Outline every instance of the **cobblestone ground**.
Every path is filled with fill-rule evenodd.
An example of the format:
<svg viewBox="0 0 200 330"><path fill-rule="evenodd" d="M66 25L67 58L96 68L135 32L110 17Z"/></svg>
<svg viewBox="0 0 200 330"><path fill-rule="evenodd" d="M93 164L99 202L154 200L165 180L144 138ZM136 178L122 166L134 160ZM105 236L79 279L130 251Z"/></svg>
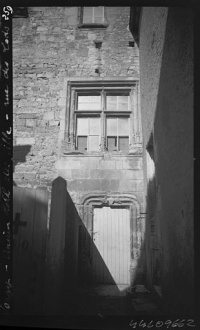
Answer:
<svg viewBox="0 0 200 330"><path fill-rule="evenodd" d="M124 316L141 315L161 315L159 308L155 303L152 295L144 286L140 285L136 286L134 291L131 293L126 289L128 288L122 286L118 287L114 285L101 285L88 289L79 289L78 293L75 298L76 302L74 304L73 310L71 313L75 315L93 315L98 316L120 315Z"/></svg>

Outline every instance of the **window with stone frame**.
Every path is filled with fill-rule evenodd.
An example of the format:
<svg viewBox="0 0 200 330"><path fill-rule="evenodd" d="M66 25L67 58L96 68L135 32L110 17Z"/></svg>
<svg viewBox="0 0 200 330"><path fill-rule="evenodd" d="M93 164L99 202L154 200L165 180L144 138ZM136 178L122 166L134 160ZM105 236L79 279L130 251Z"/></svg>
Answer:
<svg viewBox="0 0 200 330"><path fill-rule="evenodd" d="M97 6L95 7L79 7L79 27L86 27L90 28L95 27L95 28L100 27L106 27L107 25L105 19L105 7L101 6Z"/></svg>
<svg viewBox="0 0 200 330"><path fill-rule="evenodd" d="M138 103L138 83L129 80L121 81L96 81L91 81L69 82L68 87L68 95L70 95L70 102L68 105L68 118L66 130L66 139L69 147L75 151L82 153L113 152L123 154L131 153L136 144L141 144L141 130Z"/></svg>

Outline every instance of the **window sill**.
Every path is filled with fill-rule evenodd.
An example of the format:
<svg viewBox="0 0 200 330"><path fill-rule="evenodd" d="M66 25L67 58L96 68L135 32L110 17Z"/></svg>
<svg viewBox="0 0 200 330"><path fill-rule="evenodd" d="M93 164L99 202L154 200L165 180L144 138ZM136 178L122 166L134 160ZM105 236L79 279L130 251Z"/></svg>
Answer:
<svg viewBox="0 0 200 330"><path fill-rule="evenodd" d="M127 157L142 156L141 152L140 152L130 153L132 152L125 153L113 151L107 151L101 152L103 151L95 152L87 152L83 153L77 150L78 151L69 151L63 152L63 157L71 157L69 156L78 157Z"/></svg>
<svg viewBox="0 0 200 330"><path fill-rule="evenodd" d="M108 24L107 23L101 24L85 23L81 23L83 24L79 24L78 27L78 28L83 29L87 29L94 28L92 29L99 28L97 29L102 28L104 29L108 27Z"/></svg>

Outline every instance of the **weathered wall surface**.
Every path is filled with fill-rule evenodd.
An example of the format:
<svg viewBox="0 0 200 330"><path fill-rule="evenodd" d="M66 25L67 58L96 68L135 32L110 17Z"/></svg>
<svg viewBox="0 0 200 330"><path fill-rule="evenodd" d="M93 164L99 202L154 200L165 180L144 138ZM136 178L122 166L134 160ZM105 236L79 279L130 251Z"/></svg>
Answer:
<svg viewBox="0 0 200 330"><path fill-rule="evenodd" d="M142 125L143 129L143 139L145 144L147 144L150 138L150 137L154 123L155 114L156 110L159 85L160 74L162 57L163 53L163 46L165 38L165 32L167 16L168 11L166 7L143 7L142 10L141 22L140 41L139 50L140 48L140 66L141 64L140 77L142 83L140 92L141 98L142 109L141 109L143 117Z"/></svg>
<svg viewBox="0 0 200 330"><path fill-rule="evenodd" d="M154 212L159 226L160 238L162 243L161 260L163 307L167 314L176 314L187 315L194 312L193 297L194 272L193 265L193 159L192 151L193 147L192 137L193 133L193 14L189 8L168 8L168 14L166 8L143 8L140 35L140 58L141 80L141 92L142 96L141 103L143 135L146 146L151 132L153 130L153 147L155 166L156 204ZM146 241L148 254L148 266L151 262L152 254L151 249L152 239ZM152 59L155 59L154 64L150 64ZM151 196L147 196L147 204ZM165 36L162 41L160 35Z"/></svg>
<svg viewBox="0 0 200 330"><path fill-rule="evenodd" d="M60 176L67 180L67 187L70 192L72 197L76 203L80 203L82 196L92 191L99 192L116 192L120 193L129 192L133 192L141 203L143 202L143 172L142 157L105 155L92 157L90 156L79 156L65 156L56 162L56 167Z"/></svg>
<svg viewBox="0 0 200 330"><path fill-rule="evenodd" d="M165 33L168 9L165 7L143 7L142 9L140 31L140 43L139 47L140 51L140 78L142 83L140 88L142 124L144 151L143 149L144 173L145 182L144 187L146 198L146 211L147 223L145 236L146 258L146 274L147 280L150 286L154 285L153 275L156 263L158 264L157 268L159 269L159 258L160 248L159 225L157 213L160 210L157 210L158 204L155 188L155 173L151 173L153 164L149 153L146 149L149 143L153 143L152 133L154 129L154 123L157 105L161 65L162 64L163 46L165 38Z"/></svg>
<svg viewBox="0 0 200 330"><path fill-rule="evenodd" d="M63 124L66 108L66 91L64 81L65 77L95 77L99 76L94 70L99 67L100 77L111 76L121 76L138 77L139 68L138 47L129 47L129 41L134 41L128 28L129 16L129 7L106 7L106 20L108 24L107 29L86 29L78 28L78 7L28 7L29 17L13 19L13 75L14 123L14 142L16 146L30 146L30 150L26 156L26 163L20 159L21 148L15 148L14 161L16 163L14 177L16 184L23 186L38 187L46 187L58 175L54 165L59 156L59 133L64 130ZM95 48L94 41L102 41L101 49Z"/></svg>
<svg viewBox="0 0 200 330"><path fill-rule="evenodd" d="M133 80L139 80L139 56L137 44L131 48L129 42L133 42L133 38L128 28L130 7L105 7L106 28L79 28L78 7L28 7L29 17L13 19L13 62L14 134L14 179L16 184L20 186L39 187L51 191L52 182L58 175L67 181L67 189L75 205L79 205L86 194L114 192L120 194L128 192L135 196L142 211L143 205L143 163L141 154L123 156L116 153L101 152L91 156L87 154L79 155L70 154L64 155L62 151L62 141L65 135L67 94L67 82L76 78L93 79L97 78L118 79L122 77L129 77ZM95 41L102 41L101 49L95 47ZM137 246L142 249L142 241L138 239ZM138 228L138 237L141 237L142 230ZM141 273L144 265L140 262ZM94 71L98 69L99 73Z"/></svg>

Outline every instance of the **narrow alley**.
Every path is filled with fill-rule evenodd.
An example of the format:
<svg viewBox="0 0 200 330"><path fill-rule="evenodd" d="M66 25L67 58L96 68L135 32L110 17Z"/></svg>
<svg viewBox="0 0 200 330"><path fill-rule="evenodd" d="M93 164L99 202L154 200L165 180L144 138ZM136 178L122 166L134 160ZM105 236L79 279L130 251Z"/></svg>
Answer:
<svg viewBox="0 0 200 330"><path fill-rule="evenodd" d="M162 315L159 307L150 291L146 289L144 285L139 285L135 286L131 293L125 285L97 285L89 289L79 289L78 293L75 297L76 301L73 306L73 311L72 309L71 314L75 313L75 315L92 315L101 317L118 315L121 316L149 315Z"/></svg>

